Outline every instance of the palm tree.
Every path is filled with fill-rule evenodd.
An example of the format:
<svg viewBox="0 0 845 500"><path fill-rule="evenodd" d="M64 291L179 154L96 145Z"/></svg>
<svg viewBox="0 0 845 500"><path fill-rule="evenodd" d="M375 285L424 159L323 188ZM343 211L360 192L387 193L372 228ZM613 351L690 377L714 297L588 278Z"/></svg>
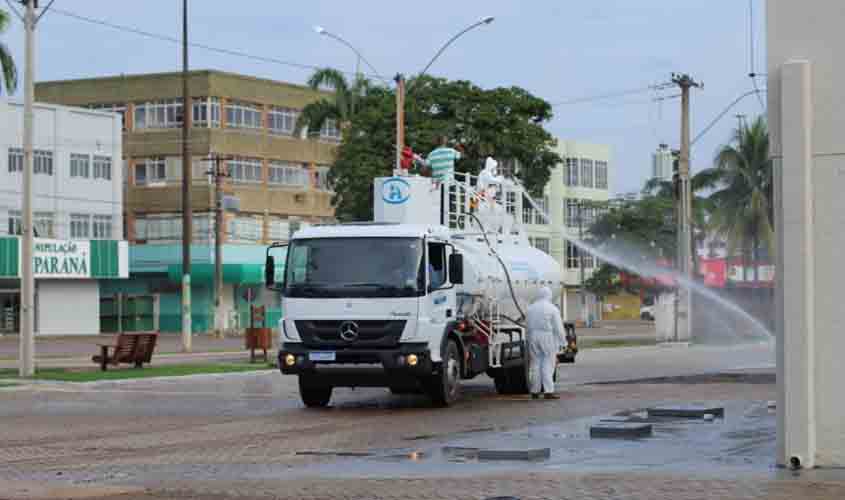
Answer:
<svg viewBox="0 0 845 500"><path fill-rule="evenodd" d="M0 70L2 70L2 84L0 84L0 93L4 84L7 93L13 93L17 88L17 69L8 47L0 41ZM8 27L10 20L8 12L0 10L0 33L4 33Z"/></svg>
<svg viewBox="0 0 845 500"><path fill-rule="evenodd" d="M309 104L304 107L296 123L295 131L296 135L306 128L312 131L319 131L328 119L337 120L342 125L349 122L358 110L358 103L361 96L365 95L371 84L369 80L357 75L352 85L340 71L329 68L323 68L316 71L307 82L309 87L315 90L327 87L334 89L334 100L324 98Z"/></svg>
<svg viewBox="0 0 845 500"><path fill-rule="evenodd" d="M754 266L754 282L758 280L756 263L760 247L765 244L770 256L774 254L774 233L772 224L773 196L773 183L772 164L769 158L769 137L765 120L759 116L750 126L743 126L737 129L731 142L720 149L715 157L715 166L706 170L711 186L719 189L710 196L714 209L709 225L714 231L727 239L729 256L739 250L746 260L749 256Z"/></svg>

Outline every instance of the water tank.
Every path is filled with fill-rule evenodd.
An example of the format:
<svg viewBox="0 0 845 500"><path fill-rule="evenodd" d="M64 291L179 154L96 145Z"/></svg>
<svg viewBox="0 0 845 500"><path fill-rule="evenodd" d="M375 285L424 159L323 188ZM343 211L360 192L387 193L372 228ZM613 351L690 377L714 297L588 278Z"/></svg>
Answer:
<svg viewBox="0 0 845 500"><path fill-rule="evenodd" d="M554 304L559 304L562 288L562 275L559 263L547 254L531 246L525 241L511 241L496 245L496 252L501 259L500 263L482 236L467 236L453 239L453 244L464 256L464 284L457 289L461 296L462 314L467 315L471 314L485 301L481 299L494 299L498 301L500 313L514 319L520 318L520 313L514 302L514 297L523 311L533 302L540 288L546 286L552 290ZM513 295L509 287L505 267L508 273L513 290Z"/></svg>

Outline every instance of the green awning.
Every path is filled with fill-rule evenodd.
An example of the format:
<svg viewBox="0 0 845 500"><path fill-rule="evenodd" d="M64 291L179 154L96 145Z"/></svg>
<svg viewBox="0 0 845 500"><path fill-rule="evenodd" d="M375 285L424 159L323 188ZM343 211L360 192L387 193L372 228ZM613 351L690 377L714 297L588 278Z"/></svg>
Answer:
<svg viewBox="0 0 845 500"><path fill-rule="evenodd" d="M253 285L258 284L263 284L264 280L264 264L223 264L223 279L224 283ZM191 283L197 285L211 285L214 281L214 265L209 263L199 263L191 265ZM168 276L171 281L175 283L181 283L182 277L182 264L168 265Z"/></svg>

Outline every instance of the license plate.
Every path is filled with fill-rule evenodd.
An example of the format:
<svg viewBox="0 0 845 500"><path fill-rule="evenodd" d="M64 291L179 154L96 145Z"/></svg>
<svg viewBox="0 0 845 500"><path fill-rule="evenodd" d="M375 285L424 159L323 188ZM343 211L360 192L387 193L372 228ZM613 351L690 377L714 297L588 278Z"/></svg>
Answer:
<svg viewBox="0 0 845 500"><path fill-rule="evenodd" d="M309 355L309 360L313 361L332 362L336 360L336 352L310 352Z"/></svg>

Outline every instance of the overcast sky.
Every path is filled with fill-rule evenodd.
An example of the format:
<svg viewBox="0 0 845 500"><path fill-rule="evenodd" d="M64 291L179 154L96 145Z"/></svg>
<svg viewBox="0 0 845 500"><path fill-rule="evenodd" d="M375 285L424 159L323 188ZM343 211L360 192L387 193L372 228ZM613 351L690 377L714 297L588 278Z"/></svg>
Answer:
<svg viewBox="0 0 845 500"><path fill-rule="evenodd" d="M191 0L191 40L195 42L308 65L331 66L354 72L355 54L337 42L314 33L312 25L321 25L351 41L384 76L417 73L449 37L486 14L497 17L494 23L465 35L443 54L430 71L439 77L471 80L484 87L521 86L552 103L637 89L669 80L671 72L687 72L705 84L704 90L694 91L692 110L693 136L738 96L752 89L749 77L749 25L748 0L429 0L416 2L377 0L232 1ZM178 38L181 32L181 0L58 0L39 26L36 80L45 80L177 70L181 65L178 45L68 18L60 10ZM678 147L680 100L653 101L653 97L678 94L670 90L557 106L549 129L556 137L608 144L614 149L614 172L610 186L615 193L638 190L650 174L651 153L662 141ZM308 78L310 70L191 49L192 69L216 69L300 83ZM761 104L752 96L744 100L693 148L693 168L709 166L718 145L728 139L740 113L753 117L761 113ZM757 71L765 74L763 0L754 0L756 21ZM21 67L23 60L23 34L19 21L3 37Z"/></svg>

